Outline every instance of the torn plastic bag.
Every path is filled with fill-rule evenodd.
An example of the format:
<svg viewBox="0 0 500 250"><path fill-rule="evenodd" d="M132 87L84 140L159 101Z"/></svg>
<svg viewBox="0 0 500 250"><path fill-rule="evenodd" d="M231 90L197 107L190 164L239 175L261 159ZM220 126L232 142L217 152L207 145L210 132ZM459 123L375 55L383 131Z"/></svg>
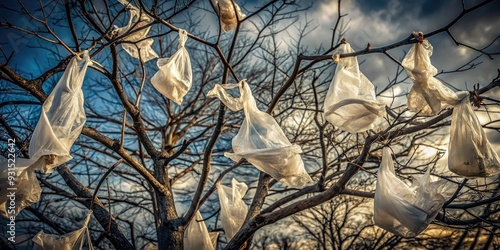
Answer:
<svg viewBox="0 0 500 250"><path fill-rule="evenodd" d="M42 231L35 235L32 240L35 244L33 250L79 250L86 249L90 250L94 249L91 241L90 234L88 229L88 225L92 211L89 212L83 224L82 228L75 231L70 232L61 236L53 234L46 234Z"/></svg>
<svg viewBox="0 0 500 250"><path fill-rule="evenodd" d="M408 107L410 111L418 113L419 116L433 116L438 114L443 109L458 104L459 100L455 93L433 76L437 74L437 69L431 64L430 57L433 52L433 47L426 39L421 43L416 43L408 52L402 62L402 64L411 80L414 82L408 96Z"/></svg>
<svg viewBox="0 0 500 250"><path fill-rule="evenodd" d="M243 109L245 114L245 118L238 133L232 140L232 146L234 153L225 152L225 156L237 162L242 158L244 158L258 169L270 175L277 180L290 187L297 188L303 188L311 179L306 171L300 154L302 151L298 145L291 144L273 117L266 113L259 110L246 80L242 80L239 84L228 84L224 85L216 84L212 90L208 94L209 97L217 97L229 108L234 111ZM226 89L235 88L239 86L240 98L234 98L227 93Z"/></svg>
<svg viewBox="0 0 500 250"><path fill-rule="evenodd" d="M466 90L458 94L463 100L454 108L451 122L449 148L448 163L449 170L459 175L470 177L479 177L492 176L500 173L500 159L488 140L484 131L469 101L469 94Z"/></svg>
<svg viewBox="0 0 500 250"><path fill-rule="evenodd" d="M129 10L130 18L128 23L125 27L120 27L114 26L114 29L112 31L113 36L121 36L132 31L130 35L128 35L122 39L123 43L121 44L124 50L131 56L135 58L140 59L145 62L158 57L157 53L153 50L152 45L154 41L152 38L146 38L151 28L151 25L147 28L133 31L150 24L155 20L148 15L143 12L138 8L129 3L129 1L125 0L117 0L121 3ZM139 52L139 48L140 50L140 55Z"/></svg>
<svg viewBox="0 0 500 250"><path fill-rule="evenodd" d="M426 228L435 217L445 202L454 192L453 183L443 180L437 180L430 176L430 169L422 176L416 176L413 184L409 186L398 178L395 174L394 165L392 158L390 149L386 146L383 150L382 162L377 175L377 181L374 202L374 221L376 225L394 234L404 237L415 237Z"/></svg>
<svg viewBox="0 0 500 250"><path fill-rule="evenodd" d="M15 217L18 215L21 210L30 205L37 202L40 198L42 190L39 184L33 167L29 167L33 162L33 160L27 159L16 159L16 162L4 158L0 156L0 215L6 218ZM16 174L12 179L14 173Z"/></svg>
<svg viewBox="0 0 500 250"><path fill-rule="evenodd" d="M248 208L243 199L248 189L247 185L243 182L239 182L233 178L232 181L232 188L217 183L217 187L219 199L221 210L221 221L227 240L230 241L233 237L236 234L243 224L248 211Z"/></svg>
<svg viewBox="0 0 500 250"><path fill-rule="evenodd" d="M339 60L335 73L324 101L324 111L325 119L340 129L352 133L362 132L373 128L373 125L377 118L385 116L385 104L376 100L374 86L359 69L358 61L356 57L347 57ZM342 54L354 52L349 43L341 45L336 53Z"/></svg>
<svg viewBox="0 0 500 250"><path fill-rule="evenodd" d="M190 221L184 233L184 250L212 250L216 249L218 234L218 232L211 232L209 233L204 222L202 217L199 211L197 211L194 218Z"/></svg>
<svg viewBox="0 0 500 250"><path fill-rule="evenodd" d="M179 105L182 103L183 98L192 86L192 72L190 58L188 52L184 46L187 39L187 33L185 30L179 29L179 43L177 52L173 54L171 58L162 58L157 61L157 63L159 70L151 79L152 86L162 94Z"/></svg>
<svg viewBox="0 0 500 250"><path fill-rule="evenodd" d="M243 20L246 16L241 10L239 6L232 0L212 0L213 6L214 4L215 9L219 15L221 23L221 27L224 32L227 32L231 30L236 28L238 20ZM239 15L237 20L236 15ZM234 13L236 9L236 14Z"/></svg>
<svg viewBox="0 0 500 250"><path fill-rule="evenodd" d="M82 86L87 67L92 64L87 51L84 51L83 58L76 57L72 58L63 75L43 104L40 117L32 136L29 147L29 155L36 163L35 169L44 173L51 173L54 168L72 159L70 155L70 150L73 144L80 134L83 127L86 121L86 117L84 109L84 98L82 90ZM44 161L37 160L44 155Z"/></svg>

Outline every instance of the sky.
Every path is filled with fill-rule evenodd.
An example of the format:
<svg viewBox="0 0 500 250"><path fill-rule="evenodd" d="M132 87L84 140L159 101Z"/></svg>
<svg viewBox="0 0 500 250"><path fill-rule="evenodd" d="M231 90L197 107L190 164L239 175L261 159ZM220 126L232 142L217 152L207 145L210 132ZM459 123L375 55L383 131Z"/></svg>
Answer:
<svg viewBox="0 0 500 250"><path fill-rule="evenodd" d="M342 14L348 14L343 20L348 21L349 29L345 37L355 50L363 49L369 41L374 48L402 40L414 31L430 32L448 23L461 12L461 1L430 0L414 1L403 1L393 0L383 1L361 0L348 0L341 3ZM500 1L496 0L475 12L467 15L450 29L452 33L460 42L480 48L486 45L496 36L500 34L496 27L500 27ZM337 2L330 0L316 0L308 11L301 15L302 20L309 19L317 27L306 37L305 41L312 49L321 45L326 46L330 44L331 31L337 16ZM14 51L13 64L28 67L26 71L35 75L45 68L41 60L45 55L43 51L28 48L36 39L29 37L21 37L19 33L0 29L1 34L0 41L3 50L8 53ZM463 64L476 54L473 50L460 46L455 46L452 40L443 33L429 38L434 47L434 53L431 59L434 65L439 69L450 70ZM394 74L394 63L382 55L359 56L360 61L366 59L366 64L361 66L362 71L376 85L387 79L387 75ZM484 62L477 68L478 72L461 74L459 79L448 78L443 75L444 80L453 80L453 86L462 87L464 83L484 83L493 77L499 64L484 57L479 60ZM30 28L35 27L33 23L15 13L1 8L0 12L1 18L24 28ZM261 0L245 1L235 1L240 4L247 13L266 2ZM394 56L399 59L404 55L404 51L399 49L389 51ZM29 9L36 9L35 1L25 1ZM500 51L500 42L496 42L494 46L490 51ZM10 7L18 3L2 2L0 6ZM472 6L479 1L465 1L467 7ZM60 32L61 38L70 37L69 32ZM285 35L280 38L287 42L290 38ZM213 18L208 17L210 25ZM402 48L407 51L409 46ZM310 1L302 1L303 4Z"/></svg>

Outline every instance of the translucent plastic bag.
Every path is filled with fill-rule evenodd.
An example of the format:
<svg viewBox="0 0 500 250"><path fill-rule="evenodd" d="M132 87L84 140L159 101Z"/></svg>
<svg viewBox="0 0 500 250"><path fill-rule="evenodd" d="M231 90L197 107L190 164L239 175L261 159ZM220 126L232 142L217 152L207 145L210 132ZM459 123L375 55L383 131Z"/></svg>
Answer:
<svg viewBox="0 0 500 250"><path fill-rule="evenodd" d="M217 232L213 232L209 233L201 215L198 210L193 218L190 222L187 227L184 233L184 250L212 250L216 249L218 234Z"/></svg>
<svg viewBox="0 0 500 250"><path fill-rule="evenodd" d="M7 218L16 217L21 210L30 205L37 202L40 198L42 190L39 184L33 167L29 167L34 161L27 159L16 159L15 166L15 170L9 172L9 165L7 159L0 157L0 216ZM15 179L9 178L15 172ZM13 162L10 163L12 167Z"/></svg>
<svg viewBox="0 0 500 250"><path fill-rule="evenodd" d="M373 84L361 72L356 57L347 57L339 60L334 77L332 81L324 102L324 111L325 119L340 129L351 133L362 132L373 128L373 124L378 117L385 116L385 104L377 101ZM355 52L347 42L339 47L338 53L350 53Z"/></svg>
<svg viewBox="0 0 500 250"><path fill-rule="evenodd" d="M157 63L159 70L151 79L152 85L163 95L180 105L182 102L183 98L192 86L192 72L190 58L188 52L184 46L187 39L187 33L185 30L179 29L179 40L178 51L169 58L162 58L157 61Z"/></svg>
<svg viewBox="0 0 500 250"><path fill-rule="evenodd" d="M32 240L35 244L33 250L80 250L84 249L93 250L93 248L88 227L88 223L90 219L92 212L90 211L87 216L84 222L83 227L75 231L65 234L61 236L52 234L46 234L42 231L35 235ZM87 243L85 246L85 242Z"/></svg>
<svg viewBox="0 0 500 250"><path fill-rule="evenodd" d="M229 108L234 111L243 109L245 114L245 118L238 133L232 140L232 146L234 153L225 152L225 156L235 161L244 158L258 169L270 175L277 180L290 187L301 188L305 186L311 179L306 171L300 154L302 151L298 145L291 144L273 117L266 113L259 110L246 80L242 80L239 84L216 85L208 94L209 97L217 97ZM235 98L229 95L225 89L235 88L239 86L240 98Z"/></svg>
<svg viewBox="0 0 500 250"><path fill-rule="evenodd" d="M402 62L402 64L411 80L413 81L413 85L408 96L408 107L411 112L419 112L418 116L433 116L438 114L441 110L450 106L458 104L459 100L455 93L433 76L437 74L437 69L431 64L430 57L433 52L433 47L426 39L421 43L416 43L408 52Z"/></svg>
<svg viewBox="0 0 500 250"><path fill-rule="evenodd" d="M394 234L404 237L415 237L426 228L435 217L447 199L452 196L455 190L452 183L445 180L436 180L430 176L430 169L422 176L416 176L413 184L409 186L398 178L395 174L394 165L390 150L387 146L383 151L382 163L378 171L376 189L374 200L374 221L376 225Z"/></svg>
<svg viewBox="0 0 500 250"><path fill-rule="evenodd" d="M488 140L478 119L469 101L469 93L465 91L458 94L463 100L454 108L451 123L449 149L448 164L449 170L459 175L470 177L477 177L492 176L500 173L500 159Z"/></svg>
<svg viewBox="0 0 500 250"><path fill-rule="evenodd" d="M236 234L243 224L248 211L248 207L243 200L243 198L246 193L248 189L247 185L243 182L239 182L233 178L232 181L232 188L223 185L217 184L219 199L221 210L221 221L227 240L230 241L233 237Z"/></svg>
<svg viewBox="0 0 500 250"><path fill-rule="evenodd" d="M120 40L125 42L122 45L123 49L130 55L135 58L140 59L145 62L158 57L157 53L153 50L152 45L154 41L152 38L146 38L151 28L151 25L150 27L134 32ZM153 18L146 14L136 7L132 5L126 0L117 0L121 3L128 9L130 14L130 18L128 23L125 27L120 27L114 26L112 33L115 36L121 36L130 31L138 29L141 27L151 24L154 20ZM140 56L139 52L138 47L140 50Z"/></svg>
<svg viewBox="0 0 500 250"><path fill-rule="evenodd" d="M76 57L72 58L63 75L46 100L43 105L40 117L32 136L29 147L29 151L30 159L36 160L35 169L44 173L51 173L54 168L72 159L70 155L70 149L80 134L83 127L86 121L86 117L84 109L84 99L82 90L82 86L87 67L92 64L87 51L84 51L83 58ZM44 155L44 161L37 160Z"/></svg>
<svg viewBox="0 0 500 250"><path fill-rule="evenodd" d="M216 10L219 15L221 23L221 27L224 32L227 32L231 30L236 28L238 20L243 20L246 16L241 10L239 6L232 0L212 0L213 5L214 5ZM239 15L237 20L236 15ZM236 14L234 13L236 9Z"/></svg>

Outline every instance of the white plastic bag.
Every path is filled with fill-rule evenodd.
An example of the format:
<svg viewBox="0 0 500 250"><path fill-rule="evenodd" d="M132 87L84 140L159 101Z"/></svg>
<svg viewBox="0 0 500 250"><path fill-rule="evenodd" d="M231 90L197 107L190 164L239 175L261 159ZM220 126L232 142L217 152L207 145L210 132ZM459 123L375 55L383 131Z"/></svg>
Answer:
<svg viewBox="0 0 500 250"><path fill-rule="evenodd" d="M243 182L239 182L233 178L232 181L232 188L223 185L217 184L218 193L221 210L221 221L227 240L230 241L233 237L236 234L243 224L248 211L248 208L243 199L248 189L247 185Z"/></svg>
<svg viewBox="0 0 500 250"><path fill-rule="evenodd" d="M216 249L217 240L218 234L217 232L213 232L209 233L203 220L201 214L197 211L194 218L190 221L184 233L184 250L212 250Z"/></svg>
<svg viewBox="0 0 500 250"><path fill-rule="evenodd" d="M300 154L302 151L298 145L291 144L273 117L266 113L259 110L246 80L242 80L239 84L216 85L208 94L209 97L217 97L229 108L234 111L243 109L245 114L245 118L238 133L232 140L232 146L234 153L225 152L225 156L237 162L242 158L244 158L258 169L270 175L277 180L290 187L301 188L305 186L311 179L306 171ZM230 96L225 89L235 88L239 87L241 97L237 98Z"/></svg>
<svg viewBox="0 0 500 250"><path fill-rule="evenodd" d="M438 114L442 109L458 104L459 100L455 93L433 76L437 74L437 69L431 64L430 57L433 52L433 47L426 39L421 43L417 42L408 52L402 62L402 64L411 80L414 82L408 96L408 107L411 112L419 112L418 116L433 116Z"/></svg>
<svg viewBox="0 0 500 250"><path fill-rule="evenodd" d="M394 165L389 147L384 147L383 152L382 163L378 171L376 189L374 200L374 221L376 225L390 232L403 237L414 237L424 230L435 217L445 202L455 191L452 183L445 180L436 180L430 176L430 169L422 176L417 176L410 187L395 175Z"/></svg>
<svg viewBox="0 0 500 250"><path fill-rule="evenodd" d="M448 166L449 170L459 175L470 177L477 177L492 176L500 173L500 159L488 140L478 119L469 101L469 93L465 91L458 94L463 100L454 108L451 123L448 162Z"/></svg>
<svg viewBox="0 0 500 250"><path fill-rule="evenodd" d="M231 30L236 28L238 20L243 20L246 16L241 10L239 6L232 0L212 0L212 2L215 7L215 9L219 15L221 23L221 27L224 32L227 32ZM239 15L237 20L236 15ZM234 13L236 9L236 14Z"/></svg>
<svg viewBox="0 0 500 250"><path fill-rule="evenodd" d="M385 116L385 104L377 101L373 84L361 72L356 57L340 58L334 76L324 102L324 111L325 119L340 129L351 133L362 132L373 128L373 124L378 117ZM338 52L342 54L355 52L348 43L340 45Z"/></svg>
<svg viewBox="0 0 500 250"><path fill-rule="evenodd" d="M76 57L72 58L63 75L43 104L40 117L32 136L29 147L29 158L37 162L35 169L44 173L51 173L54 168L72 159L70 155L70 149L80 133L86 121L86 117L84 109L84 99L82 90L82 86L87 67L92 64L87 51L84 51L83 58ZM45 161L37 161L43 156Z"/></svg>
<svg viewBox="0 0 500 250"><path fill-rule="evenodd" d="M75 231L70 232L61 236L52 234L46 234L42 231L35 235L32 240L35 244L33 250L80 250L84 249L93 250L93 248L88 228L88 224L92 211L90 211L87 216L82 227ZM84 247L84 243L87 242L85 249Z"/></svg>
<svg viewBox="0 0 500 250"><path fill-rule="evenodd" d="M16 196L16 206L12 213L7 214L9 205L9 201L6 195L10 192L7 188L10 186L8 182L8 165L5 158L0 165L0 213L4 216L15 216L24 208L38 201L41 193L41 189L36 178L35 171L39 171L43 173L51 173L54 168L71 160L70 150L73 144L81 132L86 120L86 116L84 110L84 101L82 89L83 80L88 66L91 62L87 51L83 51L83 59L77 56L71 59L64 73L42 106L40 117L31 138L29 148L29 159L16 158L15 162L17 177L15 178Z"/></svg>
<svg viewBox="0 0 500 250"><path fill-rule="evenodd" d="M154 41L152 38L146 38L151 28L151 25L150 27L134 32L127 36L122 39L123 43L122 44L123 49L130 55L135 58L140 59L145 62L158 57L157 53L153 50L152 45ZM128 9L130 14L130 18L128 23L125 27L120 27L114 26L112 33L115 36L121 36L130 31L138 29L141 27L151 24L154 20L153 18L146 14L136 7L131 4L126 0L117 0L121 3ZM140 55L138 49L140 49Z"/></svg>
<svg viewBox="0 0 500 250"><path fill-rule="evenodd" d="M10 163L11 167L15 165L15 168L9 168L8 160L0 156L0 216L7 218L16 217L21 210L30 205L37 202L40 198L42 190L39 184L33 167L28 167L34 161L27 159L16 159L15 163L11 161ZM14 179L8 177L15 173L16 175Z"/></svg>
<svg viewBox="0 0 500 250"><path fill-rule="evenodd" d="M183 98L192 86L192 72L190 58L188 52L184 46L187 39L187 33L184 29L179 29L179 43L177 52L173 54L171 58L162 58L157 61L157 63L159 70L151 79L152 85L163 95L180 105L182 102Z"/></svg>

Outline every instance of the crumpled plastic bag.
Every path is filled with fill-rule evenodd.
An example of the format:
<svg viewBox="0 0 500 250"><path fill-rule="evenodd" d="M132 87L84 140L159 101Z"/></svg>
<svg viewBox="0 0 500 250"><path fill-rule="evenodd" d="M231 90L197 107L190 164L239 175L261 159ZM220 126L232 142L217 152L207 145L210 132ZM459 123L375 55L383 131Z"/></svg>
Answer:
<svg viewBox="0 0 500 250"><path fill-rule="evenodd" d="M419 112L418 116L433 116L438 114L443 109L459 103L459 99L455 93L433 76L437 74L437 69L431 64L430 57L433 52L433 48L428 40L425 40L421 43L415 43L406 55L402 62L402 64L411 80L414 82L408 96L408 107L411 112Z"/></svg>
<svg viewBox="0 0 500 250"><path fill-rule="evenodd" d="M157 53L153 50L152 45L154 41L152 38L146 38L151 28L151 25L150 27L134 32L120 40L125 42L121 44L124 50L131 56L135 58L140 59L145 62L158 57ZM113 36L121 36L130 31L139 29L141 27L151 24L154 20L153 18L143 12L138 8L129 3L129 1L125 0L117 0L121 3L128 9L130 14L130 18L128 23L125 27L120 27L114 26L112 32ZM138 47L140 50L140 55L139 52Z"/></svg>
<svg viewBox="0 0 500 250"><path fill-rule="evenodd" d="M92 250L94 249L91 241L90 234L88 229L88 225L92 211L89 212L83 224L82 228L65 234L61 236L53 234L46 234L42 231L35 235L32 240L35 244L33 250L80 250L85 249ZM85 241L87 243L84 248Z"/></svg>
<svg viewBox="0 0 500 250"><path fill-rule="evenodd" d="M39 171L43 173L51 173L54 168L71 160L70 150L73 144L80 134L83 127L86 121L86 117L84 109L84 99L82 89L83 80L87 69L91 62L87 51L83 51L83 59L77 56L71 59L64 73L42 106L40 117L31 138L28 152L30 159L16 158L15 162L17 177L15 178L16 196L16 207L13 213L8 213L9 216L16 215L24 208L38 201L40 197L41 189L36 178L35 171ZM7 216L7 211L3 210L9 203L4 194L9 194L8 171L8 167L7 160L2 159L0 166L0 196L0 212L3 216Z"/></svg>
<svg viewBox="0 0 500 250"><path fill-rule="evenodd" d="M216 249L218 234L220 233L216 232L211 232L209 233L204 222L202 217L199 211L197 211L194 218L190 221L184 233L184 250L212 250Z"/></svg>
<svg viewBox="0 0 500 250"><path fill-rule="evenodd" d="M243 182L239 182L233 178L232 181L232 188L217 183L217 187L219 199L221 210L221 221L227 240L230 241L233 237L236 234L243 224L248 211L248 208L243 199L248 189L247 185Z"/></svg>
<svg viewBox="0 0 500 250"><path fill-rule="evenodd" d="M325 119L340 129L352 133L362 132L373 128L376 118L385 116L385 104L376 100L374 86L359 69L358 61L356 57L348 57L339 59L336 71L324 101L324 111ZM349 43L340 45L338 52L342 54L354 52Z"/></svg>
<svg viewBox="0 0 500 250"><path fill-rule="evenodd" d="M394 165L389 147L384 147L383 152L382 162L377 175L377 181L374 202L374 221L376 225L392 233L406 238L415 237L426 228L435 217L445 202L455 191L452 183L445 180L438 180L430 176L430 169L423 175L415 176L415 180L410 187L395 175Z"/></svg>
<svg viewBox="0 0 500 250"><path fill-rule="evenodd" d="M237 4L232 0L212 0L212 2L215 7L215 9L219 15L221 23L221 27L224 32L227 32L231 30L236 28L238 20L243 20L246 16L241 10L238 4ZM239 15L237 20L236 15ZM234 13L236 9L236 14Z"/></svg>
<svg viewBox="0 0 500 250"><path fill-rule="evenodd" d="M232 146L234 153L225 152L225 156L237 162L242 158L244 158L258 169L270 175L277 180L290 187L297 188L303 188L308 182L312 181L305 169L300 153L302 152L300 146L290 143L286 136L273 117L266 113L259 110L246 80L242 80L239 84L228 84L224 85L216 84L213 89L209 91L208 97L217 97L229 108L234 111L243 109L245 114L245 118L238 133L232 140ZM240 94L240 98L234 98L226 92L226 89L236 88L239 87Z"/></svg>
<svg viewBox="0 0 500 250"><path fill-rule="evenodd" d="M82 88L84 77L88 66L92 64L87 51L83 51L83 58L76 57L72 58L63 75L43 104L40 117L32 136L29 147L29 158L37 162L35 169L44 173L51 173L54 168L72 159L70 155L70 149L80 134L86 121L86 117L84 109L84 98ZM44 161L37 160L44 155Z"/></svg>
<svg viewBox="0 0 500 250"><path fill-rule="evenodd" d="M21 210L30 205L37 202L40 198L42 190L39 184L33 167L25 167L32 162L28 159L16 159L15 163L4 158L0 156L0 216L7 218L16 217ZM15 170L9 171L9 163L11 167L15 164ZM15 178L8 178L15 172Z"/></svg>
<svg viewBox="0 0 500 250"><path fill-rule="evenodd" d="M177 52L173 54L171 58L162 58L157 61L157 63L159 70L151 79L152 85L163 95L180 105L182 102L183 98L192 86L192 72L190 58L188 52L184 46L187 39L187 33L184 29L179 29L179 43Z"/></svg>
<svg viewBox="0 0 500 250"><path fill-rule="evenodd" d="M458 94L462 101L454 108L451 122L449 148L448 165L449 170L459 175L470 177L479 177L492 176L500 173L500 159L488 140L484 131L469 101L469 94L466 90Z"/></svg>

